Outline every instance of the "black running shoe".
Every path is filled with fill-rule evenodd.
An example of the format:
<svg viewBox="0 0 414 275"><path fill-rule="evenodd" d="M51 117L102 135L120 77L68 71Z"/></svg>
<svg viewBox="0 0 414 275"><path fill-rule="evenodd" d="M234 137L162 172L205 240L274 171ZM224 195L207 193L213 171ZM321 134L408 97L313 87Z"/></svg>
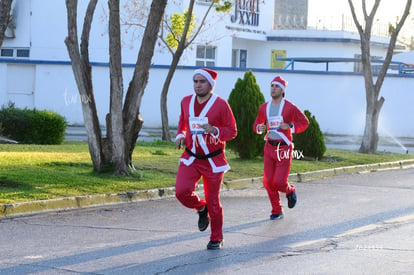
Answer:
<svg viewBox="0 0 414 275"><path fill-rule="evenodd" d="M204 209L200 211L198 211L199 217L198 223L198 227L200 231L204 231L208 228L209 224L209 217L207 207L207 205L205 205Z"/></svg>
<svg viewBox="0 0 414 275"><path fill-rule="evenodd" d="M282 219L284 218L284 214L282 213L278 213L280 214L271 214L270 216L270 220L277 220Z"/></svg>
<svg viewBox="0 0 414 275"><path fill-rule="evenodd" d="M207 245L207 249L210 250L217 250L222 248L223 246L223 240L219 241L209 241L209 243Z"/></svg>
<svg viewBox="0 0 414 275"><path fill-rule="evenodd" d="M289 208L293 208L295 205L297 201L296 191L291 192L290 194L286 195L288 202L288 206Z"/></svg>

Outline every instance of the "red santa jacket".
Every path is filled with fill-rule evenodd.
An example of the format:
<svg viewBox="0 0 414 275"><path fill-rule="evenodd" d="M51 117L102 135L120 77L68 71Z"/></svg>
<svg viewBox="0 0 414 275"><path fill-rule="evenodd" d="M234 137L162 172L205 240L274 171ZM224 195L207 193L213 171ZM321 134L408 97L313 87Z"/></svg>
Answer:
<svg viewBox="0 0 414 275"><path fill-rule="evenodd" d="M292 102L284 98L283 98L280 104L279 111L279 116L281 116L284 122L290 124L292 127L286 130L278 129L277 130L278 133L288 145L292 142L292 133L300 133L306 130L309 124L309 122L305 114ZM258 125L266 122L268 131L270 130L269 123L269 110L271 101L264 103L259 107L258 113L253 126L253 130L260 135L261 133L258 129Z"/></svg>
<svg viewBox="0 0 414 275"><path fill-rule="evenodd" d="M229 104L224 99L213 93L206 104L203 108L199 116L195 117L194 110L196 95L190 95L183 98L181 102L181 112L178 125L176 140L180 138L184 137L184 146L195 154L203 153L205 156L222 149L222 153L207 159L214 173L223 172L230 169L225 156L225 142L235 138L237 134L236 122ZM191 165L196 157L185 150L179 160L188 166ZM216 128L218 131L217 135L205 134L203 130L198 126L207 123Z"/></svg>

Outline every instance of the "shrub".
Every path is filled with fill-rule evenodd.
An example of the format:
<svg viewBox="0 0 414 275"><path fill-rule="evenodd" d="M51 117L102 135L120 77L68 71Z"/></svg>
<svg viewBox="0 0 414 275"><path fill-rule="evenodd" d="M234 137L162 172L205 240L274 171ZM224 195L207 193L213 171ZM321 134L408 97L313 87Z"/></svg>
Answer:
<svg viewBox="0 0 414 275"><path fill-rule="evenodd" d="M263 155L264 143L262 135L257 135L253 130L253 125L260 105L266 101L262 93L254 75L251 71L247 71L244 75L243 79L238 78L232 91L229 96L228 102L234 114L238 130L238 134L236 138L228 142L228 147L238 153L240 158L249 159L262 155Z"/></svg>
<svg viewBox="0 0 414 275"><path fill-rule="evenodd" d="M26 108L24 109L15 108L14 103L9 103L7 107L3 106L0 112L0 123L2 126L3 135L20 143L31 144L61 144L63 141L66 128L66 120L60 115L51 111L41 110L30 110Z"/></svg>
<svg viewBox="0 0 414 275"><path fill-rule="evenodd" d="M325 141L315 116L311 115L310 111L306 110L304 112L309 121L309 125L307 129L303 132L299 134L293 134L293 141L295 146L295 150L302 150L305 157L309 157L320 160L323 156L326 151Z"/></svg>

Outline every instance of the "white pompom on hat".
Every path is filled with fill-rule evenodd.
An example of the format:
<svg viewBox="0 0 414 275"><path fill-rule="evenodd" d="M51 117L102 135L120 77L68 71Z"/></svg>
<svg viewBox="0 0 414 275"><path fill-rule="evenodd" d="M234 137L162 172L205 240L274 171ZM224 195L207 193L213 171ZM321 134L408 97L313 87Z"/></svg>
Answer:
<svg viewBox="0 0 414 275"><path fill-rule="evenodd" d="M282 90L284 93L286 90L288 82L280 76L276 76L271 82L271 84L275 84L279 86Z"/></svg>
<svg viewBox="0 0 414 275"><path fill-rule="evenodd" d="M206 68L199 68L201 69L196 69L193 74L193 78L196 74L199 74L205 77L213 89L215 87L216 81L218 74L216 71Z"/></svg>

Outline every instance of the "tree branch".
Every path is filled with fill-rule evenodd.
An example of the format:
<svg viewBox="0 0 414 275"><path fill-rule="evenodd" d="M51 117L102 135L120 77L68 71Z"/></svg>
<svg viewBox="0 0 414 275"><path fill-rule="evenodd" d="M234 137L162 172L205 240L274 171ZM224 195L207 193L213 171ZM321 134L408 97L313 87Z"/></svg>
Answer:
<svg viewBox="0 0 414 275"><path fill-rule="evenodd" d="M350 8L353 19L357 29L360 34L363 33L363 29L360 23L359 22L359 21L355 12L355 8L353 4L352 0L348 0L348 1ZM365 3L365 2L366 1L362 2Z"/></svg>

